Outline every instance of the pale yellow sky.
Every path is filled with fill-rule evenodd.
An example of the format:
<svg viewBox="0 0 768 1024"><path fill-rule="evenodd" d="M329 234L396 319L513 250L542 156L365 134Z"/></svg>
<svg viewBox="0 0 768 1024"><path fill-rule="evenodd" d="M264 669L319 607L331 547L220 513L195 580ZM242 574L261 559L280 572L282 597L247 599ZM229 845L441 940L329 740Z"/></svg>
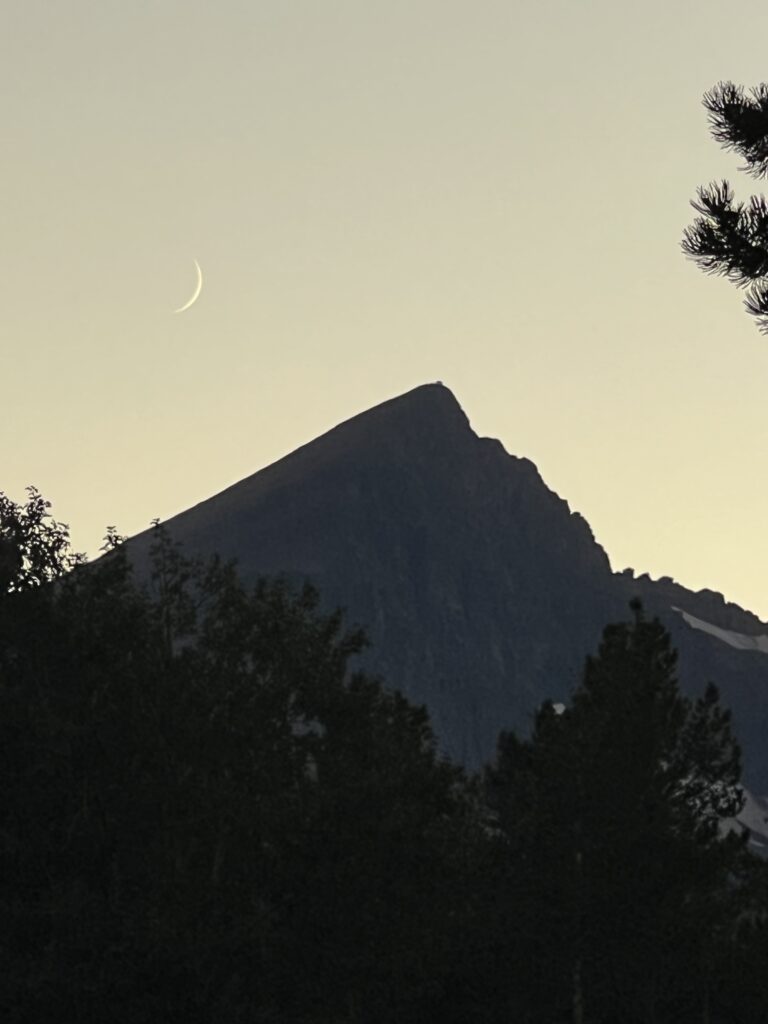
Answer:
<svg viewBox="0 0 768 1024"><path fill-rule="evenodd" d="M766 4L752 0L727 9L715 2L511 2L507 0L313 0L92 0L27 0L6 7L0 54L3 165L0 363L3 407L0 488L19 500L27 483L37 484L71 528L75 545L94 555L108 523L130 534L214 494L355 413L419 384L441 379L453 390L477 431L534 460L547 483L589 520L613 566L672 576L692 588L708 586L768 618L768 348L729 284L703 277L678 251L696 185L728 175L744 197L757 187L709 137L700 96L720 78L751 85L768 79ZM196 258L206 281L196 306L175 316L194 288Z"/></svg>

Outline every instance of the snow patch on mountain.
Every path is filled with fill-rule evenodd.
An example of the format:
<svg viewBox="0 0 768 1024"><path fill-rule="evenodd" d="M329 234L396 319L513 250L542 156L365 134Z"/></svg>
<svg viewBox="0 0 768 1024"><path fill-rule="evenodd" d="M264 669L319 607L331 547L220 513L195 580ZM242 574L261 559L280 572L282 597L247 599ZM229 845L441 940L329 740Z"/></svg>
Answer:
<svg viewBox="0 0 768 1024"><path fill-rule="evenodd" d="M707 633L719 639L730 646L742 650L753 650L768 654L768 635L764 634L752 636L725 629L697 618L681 609L673 606L672 610L678 612L687 624L693 628Z"/></svg>
<svg viewBox="0 0 768 1024"><path fill-rule="evenodd" d="M741 811L733 821L730 827L739 826L746 829L749 834L749 845L758 853L764 856L768 856L768 797L754 795L748 789L743 789L744 805ZM727 831L729 826L725 825Z"/></svg>

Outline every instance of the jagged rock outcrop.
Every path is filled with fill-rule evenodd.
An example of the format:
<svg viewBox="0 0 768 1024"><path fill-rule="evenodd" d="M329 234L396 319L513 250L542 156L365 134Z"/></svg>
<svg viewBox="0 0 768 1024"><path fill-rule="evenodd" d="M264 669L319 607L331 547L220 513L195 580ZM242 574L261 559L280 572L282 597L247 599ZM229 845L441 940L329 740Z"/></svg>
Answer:
<svg viewBox="0 0 768 1024"><path fill-rule="evenodd" d="M614 573L585 520L546 486L531 461L508 454L499 441L477 437L451 391L439 384L424 385L359 415L265 469L172 519L167 528L192 552L236 557L244 577L282 573L298 581L310 577L328 605L344 605L350 621L364 624L372 642L365 665L429 709L442 745L447 754L475 768L491 757L500 728L527 729L533 709L545 698L565 700L581 673L585 655L595 650L604 624L627 616L629 599L638 596L669 625L681 650L681 678L684 688L699 691L708 678L718 682L734 712L751 784L768 792L768 753L761 738L768 735L768 655L738 651L691 627L672 606L743 632L767 630L756 618L705 593L695 595L671 582ZM128 543L138 567L145 561L150 536L145 532Z"/></svg>

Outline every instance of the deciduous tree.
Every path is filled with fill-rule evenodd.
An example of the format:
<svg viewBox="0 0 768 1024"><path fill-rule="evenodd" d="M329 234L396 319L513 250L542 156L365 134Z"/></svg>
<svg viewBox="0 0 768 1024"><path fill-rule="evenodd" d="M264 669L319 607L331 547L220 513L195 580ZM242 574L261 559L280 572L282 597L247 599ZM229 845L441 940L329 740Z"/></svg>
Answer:
<svg viewBox="0 0 768 1024"><path fill-rule="evenodd" d="M5 965L0 982L2 1018L11 1021L238 1021L422 1021L444 1006L448 970L466 936L468 851L482 842L475 806L461 771L438 758L426 712L348 666L366 641L360 630L344 630L341 613L323 613L311 586L295 592L280 580L244 587L233 565L189 561L158 527L151 576L145 587L134 582L125 547L113 541L103 559L47 584L7 594L0 604L0 762L5 794L0 810L0 891Z"/></svg>

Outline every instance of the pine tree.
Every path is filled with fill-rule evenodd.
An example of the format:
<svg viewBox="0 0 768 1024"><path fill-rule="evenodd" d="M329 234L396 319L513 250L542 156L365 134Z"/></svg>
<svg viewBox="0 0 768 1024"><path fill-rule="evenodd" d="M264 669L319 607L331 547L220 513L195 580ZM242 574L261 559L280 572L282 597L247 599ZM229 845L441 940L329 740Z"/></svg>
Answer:
<svg viewBox="0 0 768 1024"><path fill-rule="evenodd" d="M688 1005L708 1005L714 942L733 924L729 877L744 847L739 835L722 835L722 823L740 810L739 752L714 686L696 703L680 695L675 677L676 657L668 634L658 620L647 621L636 604L633 621L607 626L597 655L587 659L583 679L569 706L559 715L549 703L540 710L529 742L502 735L497 762L487 777L489 792L510 843L513 901L523 908L538 961L528 972L540 981L534 988L528 980L530 1004L547 1002L551 1020L566 1015L575 1023L607 1019L647 1022L673 1018ZM521 888L534 896L527 904L520 901Z"/></svg>
<svg viewBox="0 0 768 1024"><path fill-rule="evenodd" d="M707 273L726 277L739 287L747 289L745 304L747 311L756 318L761 331L768 334L768 203L764 195L753 195L746 203L736 201L734 192L727 179L698 188L698 198L691 204L700 216L686 229L682 243L683 252ZM760 84L748 92L731 82L721 82L706 93L702 102L708 112L711 135L723 148L736 152L746 161L742 169L758 179L768 175L768 84Z"/></svg>

